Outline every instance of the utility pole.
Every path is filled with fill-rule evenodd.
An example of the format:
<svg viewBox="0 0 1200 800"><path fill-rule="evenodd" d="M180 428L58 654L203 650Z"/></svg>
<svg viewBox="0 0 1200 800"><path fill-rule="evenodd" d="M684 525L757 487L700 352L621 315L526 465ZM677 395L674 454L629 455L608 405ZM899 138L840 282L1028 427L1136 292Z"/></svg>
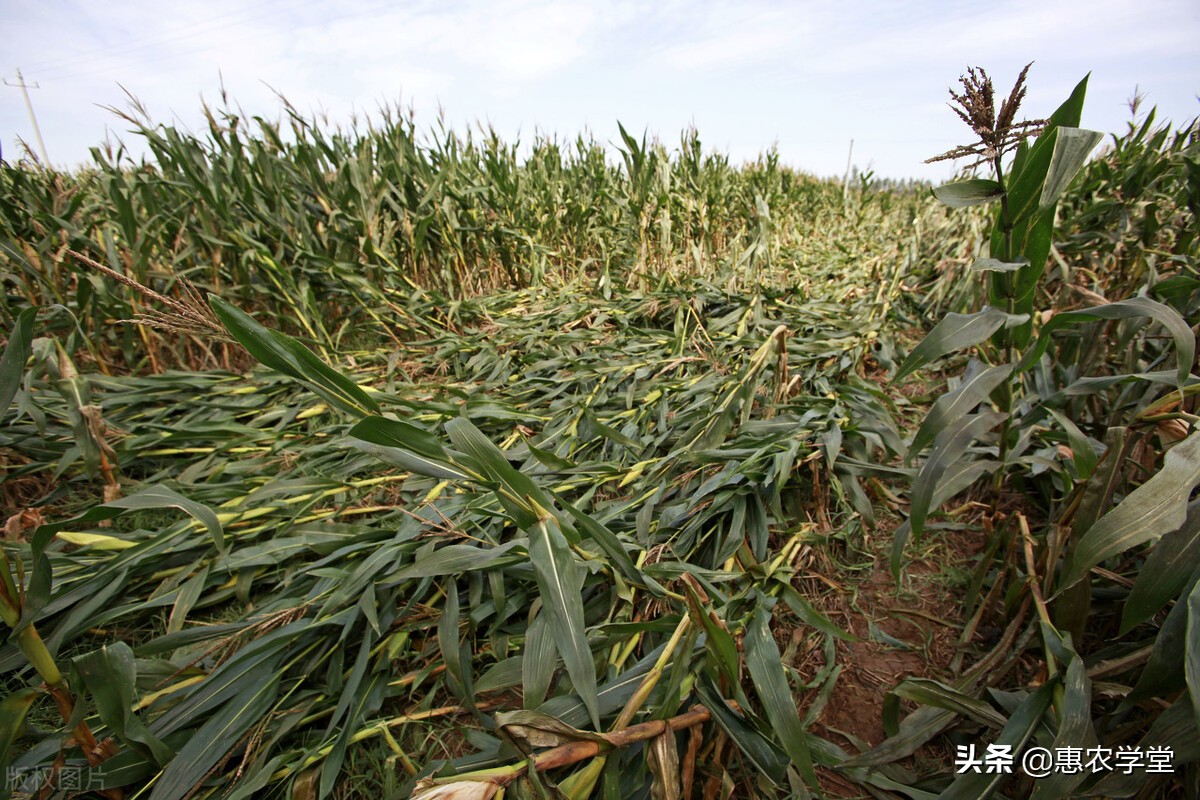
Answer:
<svg viewBox="0 0 1200 800"><path fill-rule="evenodd" d="M3 85L21 89L27 109L34 131L44 166L49 168L49 160L40 129L28 93L29 88L40 88L39 84L35 83L31 85L26 83L19 69L16 69L17 81L16 85L4 80Z"/></svg>
<svg viewBox="0 0 1200 800"><path fill-rule="evenodd" d="M852 158L854 141L852 138L850 142L846 168L845 174L843 180L843 197L844 207L848 207L850 190L849 179L852 168Z"/></svg>

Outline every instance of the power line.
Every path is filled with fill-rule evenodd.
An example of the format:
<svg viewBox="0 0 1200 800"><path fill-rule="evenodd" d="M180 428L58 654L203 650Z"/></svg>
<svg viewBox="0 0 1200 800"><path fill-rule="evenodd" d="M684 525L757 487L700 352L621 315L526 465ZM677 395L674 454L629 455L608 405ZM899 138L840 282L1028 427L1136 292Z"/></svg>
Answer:
<svg viewBox="0 0 1200 800"><path fill-rule="evenodd" d="M47 166L49 166L49 160L46 149L28 92L30 88L40 88L39 83L27 84L24 79L19 68L16 70L17 84L10 84L6 79L2 82L7 86L21 89L27 109L39 147L43 162Z"/></svg>

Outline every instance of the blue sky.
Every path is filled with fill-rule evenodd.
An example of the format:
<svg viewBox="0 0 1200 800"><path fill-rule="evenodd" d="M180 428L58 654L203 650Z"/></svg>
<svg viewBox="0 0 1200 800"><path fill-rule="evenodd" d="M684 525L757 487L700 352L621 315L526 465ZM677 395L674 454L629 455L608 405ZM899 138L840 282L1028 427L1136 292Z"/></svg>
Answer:
<svg viewBox="0 0 1200 800"><path fill-rule="evenodd" d="M1030 117L1048 115L1084 74L1092 73L1083 126L1107 132L1123 130L1129 118L1128 100L1138 86L1163 117L1185 122L1200 113L1200 4L1193 0L1042 0L899 3L882 1L709 3L687 0L656 2L516 0L425 2L294 0L184 2L132 0L101 4L79 0L0 0L5 36L0 68L11 85L18 67L37 88L30 93L52 164L76 166L110 134L140 153L137 140L106 106L126 107L128 89L157 121L199 129L201 100L218 103L222 76L229 97L249 115L279 117L278 91L302 112L324 112L333 123L370 115L382 104L413 106L419 128L435 126L439 109L457 130L488 122L507 138L528 142L537 132L571 138L584 129L608 144L618 140L617 120L633 133L647 132L673 147L684 127L695 125L705 146L746 161L775 144L784 163L819 175L841 175L852 138L854 165L890 177L948 178L952 164L924 165L921 161L970 137L945 104L948 89L969 64L987 68L1004 94L1024 63L1033 61L1025 110ZM18 137L37 147L19 89L0 86L0 145L8 161L19 156Z"/></svg>

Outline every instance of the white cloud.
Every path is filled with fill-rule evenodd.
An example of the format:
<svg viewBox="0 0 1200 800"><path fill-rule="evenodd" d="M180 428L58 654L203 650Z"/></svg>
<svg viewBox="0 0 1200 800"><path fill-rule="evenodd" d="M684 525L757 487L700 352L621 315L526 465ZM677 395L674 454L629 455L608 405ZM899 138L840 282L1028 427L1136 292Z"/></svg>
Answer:
<svg viewBox="0 0 1200 800"><path fill-rule="evenodd" d="M199 96L218 104L220 74L232 99L252 115L278 116L277 88L302 112L324 108L335 121L374 113L380 103L417 107L419 124L442 104L454 125L492 119L505 136L537 128L569 139L591 121L601 139L615 134L614 119L672 140L693 119L707 143L735 143L738 154L761 150L777 139L785 160L826 173L841 173L848 139L855 138L884 173L912 174L922 153L935 153L961 136L954 117L942 104L946 88L968 64L981 64L1005 85L1028 60L1035 60L1027 106L1033 114L1055 106L1085 72L1095 70L1084 123L1111 130L1123 126L1123 101L1139 82L1166 115L1190 119L1200 78L1200 8L1193 0L939 1L921 3L750 0L736 5L695 0L575 0L450 0L350 0L333 4L320 0L173 2L130 0L101 7L81 0L53 4L30 0L8 0L6 20L7 75L18 65L43 88L31 93L52 158L67 163L82 161L108 125L119 131L129 127L95 105L125 105L119 82L145 103L155 121L178 119L200 128ZM15 137L33 137L18 92L0 87L0 141L11 156Z"/></svg>
<svg viewBox="0 0 1200 800"><path fill-rule="evenodd" d="M812 28L812 16L817 7L791 6L775 6L759 3L747 3L734 6L700 7L686 9L694 22L685 29L683 38L664 47L660 53L667 65L680 70L697 70L718 67L726 68L751 65L779 57L794 49Z"/></svg>

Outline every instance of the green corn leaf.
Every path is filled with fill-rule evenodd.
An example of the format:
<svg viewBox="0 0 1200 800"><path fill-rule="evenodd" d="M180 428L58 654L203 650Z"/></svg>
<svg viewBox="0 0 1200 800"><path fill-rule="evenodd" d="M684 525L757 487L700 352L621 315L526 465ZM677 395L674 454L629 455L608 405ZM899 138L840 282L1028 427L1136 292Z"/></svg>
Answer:
<svg viewBox="0 0 1200 800"><path fill-rule="evenodd" d="M97 710L104 723L124 742L161 767L165 765L175 756L175 752L151 733L136 714L131 710L134 703L137 675L133 652L125 642L118 642L74 659L73 664L96 703Z"/></svg>
<svg viewBox="0 0 1200 800"><path fill-rule="evenodd" d="M474 706L473 685L469 655L464 653L461 644L459 629L459 602L457 582L451 577L445 584L446 593L441 616L437 628L437 641L442 654L442 660L446 667L447 683L453 693L468 706Z"/></svg>
<svg viewBox="0 0 1200 800"><path fill-rule="evenodd" d="M475 685L476 692L482 694L509 689L520 686L522 682L523 655L511 656L495 663L483 671Z"/></svg>
<svg viewBox="0 0 1200 800"><path fill-rule="evenodd" d="M251 727L259 722L274 702L278 692L279 676L265 671L258 679L239 684L240 691L204 722L166 767L154 784L149 800L180 800L191 795L217 765Z"/></svg>
<svg viewBox="0 0 1200 800"><path fill-rule="evenodd" d="M328 797L337 784L337 780L341 773L347 751L354 735L363 725L368 716L378 711L382 704L389 676L384 672L376 672L362 679L359 670L365 671L370 655L369 650L372 637L363 637L362 648L353 670L355 680L348 680L339 700L338 712L345 706L345 719L338 732L332 748L321 767L318 794L320 798ZM339 714L335 710L335 719Z"/></svg>
<svg viewBox="0 0 1200 800"><path fill-rule="evenodd" d="M1055 127L1049 126L1026 151L1018 169L1014 169L1008 180L1008 219L1014 230L1014 242L1018 244L1028 238L1023 231L1029 231L1028 227L1039 208L1038 204L1050 165L1058 132ZM997 246L998 236L1002 236L1000 225L993 228L992 252L998 254L1002 252ZM1015 257L1017 253L1007 253L1008 258ZM1031 265L1040 268L1040 264L1031 261Z"/></svg>
<svg viewBox="0 0 1200 800"><path fill-rule="evenodd" d="M1082 537L1069 557L1058 585L1062 590L1084 578L1091 569L1107 558L1181 527L1186 520L1188 500L1192 491L1200 481L1200 431L1195 431L1167 451L1162 469L1126 497L1118 506L1102 516Z"/></svg>
<svg viewBox="0 0 1200 800"><path fill-rule="evenodd" d="M995 739L994 744L1010 746L1013 755L1018 756L1041 722L1046 711L1050 706L1059 681L1051 679L1023 700L1009 719L999 736ZM1002 770L992 773L982 773L967 772L959 775L951 785L938 796L940 800L984 800L992 796L1006 776Z"/></svg>
<svg viewBox="0 0 1200 800"><path fill-rule="evenodd" d="M364 441L384 446L409 450L416 454L439 461L448 461L449 457L443 445L433 433L407 422L378 416L368 416L355 424L347 434Z"/></svg>
<svg viewBox="0 0 1200 800"><path fill-rule="evenodd" d="M919 541L936 491L950 467L959 463L969 447L985 433L1003 421L1007 415L989 410L959 419L939 433L934 442L932 451L916 476L910 498L910 508L908 521L914 537ZM893 572L899 570L899 563L893 558Z"/></svg>
<svg viewBox="0 0 1200 800"><path fill-rule="evenodd" d="M1078 509L1072 519L1072 537L1076 539L1084 533L1105 513L1113 495L1117 490L1123 475L1122 457L1129 440L1129 430L1121 426L1111 426L1105 431L1104 446L1104 455L1084 488L1084 493Z"/></svg>
<svg viewBox="0 0 1200 800"><path fill-rule="evenodd" d="M937 707L971 719L981 724L1000 729L1006 724L1006 719L989 704L981 700L971 697L956 689L934 680L919 678L906 678L891 691L895 696L927 706Z"/></svg>
<svg viewBox="0 0 1200 800"><path fill-rule="evenodd" d="M538 447L527 440L525 444L533 456L545 466L553 470L568 470L576 467L575 463L565 458L559 456L549 450Z"/></svg>
<svg viewBox="0 0 1200 800"><path fill-rule="evenodd" d="M94 507L75 517L58 522L44 524L35 531L32 546L35 557L45 550L59 531L78 528L93 523L117 518L130 511L165 508L175 508L190 515L205 527L217 548L224 553L225 547L223 530L220 520L208 506L191 500L164 485L154 485L135 494Z"/></svg>
<svg viewBox="0 0 1200 800"><path fill-rule="evenodd" d="M305 631L313 630L313 623L301 620L270 632L245 646L234 656L212 671L205 679L177 703L148 724L153 733L166 741L173 732L181 730L225 704L247 685L263 682L267 677L275 674L286 647Z"/></svg>
<svg viewBox="0 0 1200 800"><path fill-rule="evenodd" d="M1186 275L1176 275L1156 282L1150 289L1154 294L1164 298L1178 300L1185 300L1187 296L1200 289L1200 280Z"/></svg>
<svg viewBox="0 0 1200 800"><path fill-rule="evenodd" d="M970 267L970 270L976 271L1010 273L1028 267L1030 263L1028 259L1024 258L1020 258L1011 262L1006 262L993 258L982 257L975 260Z"/></svg>
<svg viewBox="0 0 1200 800"><path fill-rule="evenodd" d="M138 493L97 506L73 518L59 522L43 524L36 529L31 540L31 554L34 567L23 608L21 620L14 631L14 635L31 623L48 600L52 581L51 566L46 551L59 531L117 518L130 511L163 508L176 508L190 515L206 528L219 553L226 553L226 545L221 524L215 513L205 505L195 502L164 486L155 485ZM117 562L113 569L120 568Z"/></svg>
<svg viewBox="0 0 1200 800"><path fill-rule="evenodd" d="M791 610L802 621L817 630L845 641L861 641L861 639L839 627L826 616L817 610L788 582L780 580L777 585L781 587L782 591L781 597Z"/></svg>
<svg viewBox="0 0 1200 800"><path fill-rule="evenodd" d="M1080 124L1085 97L1090 75L1090 73L1082 78L1073 89L1071 94L1050 117L1049 122L1053 125L1058 126L1075 127Z"/></svg>
<svg viewBox="0 0 1200 800"><path fill-rule="evenodd" d="M1168 696L1187 687L1185 668L1189 619L1188 598L1200 583L1200 565L1196 565L1178 594L1175 605L1171 608L1155 636L1150 656L1136 683L1123 700L1121 710L1128 709L1149 698Z"/></svg>
<svg viewBox="0 0 1200 800"><path fill-rule="evenodd" d="M964 459L950 465L941 476L929 505L929 509L936 509L969 487L980 478L994 473L1002 467L1001 462L989 459L970 460ZM909 524L907 519L904 524Z"/></svg>
<svg viewBox="0 0 1200 800"><path fill-rule="evenodd" d="M1008 297L1012 296L1014 313L1027 319L1002 337L998 335L993 340L1006 347L1004 339L1010 340L1013 345L1019 348L1026 348L1032 335L1035 303L1051 248L1055 217L1055 209L1049 209L1034 216L1023 225L1024 235L1020 237L1022 256L1031 263L1015 273L1015 286L1011 292L1002 287L1009 276L993 274L992 303L1006 303Z"/></svg>
<svg viewBox="0 0 1200 800"><path fill-rule="evenodd" d="M1008 378L1013 369L1012 365L983 366L979 361L972 358L958 386L950 392L938 397L915 434L906 459L906 464L942 431L963 417L988 398L992 392Z"/></svg>
<svg viewBox="0 0 1200 800"><path fill-rule="evenodd" d="M370 651L375 639L372 635L365 635L360 641L354 663L338 690L338 701L325 726L324 735L328 736L347 727L354 727L350 718L352 709L359 705L364 695L360 695L359 689L367 675L370 662ZM343 720L350 720L350 725L343 725Z"/></svg>
<svg viewBox="0 0 1200 800"><path fill-rule="evenodd" d="M1026 222L1039 208L1056 148L1060 128L1076 128L1080 122L1089 76L1085 76L1075 87L1070 97L1051 116L1046 130L1026 152L1014 169L1008 184L1010 221L1013 226ZM1032 261L1039 273L1042 265L1037 261Z"/></svg>
<svg viewBox="0 0 1200 800"><path fill-rule="evenodd" d="M132 749L124 749L113 757L106 760L96 767L85 766L81 767L79 784L97 790L125 787L147 780L162 771L151 761L146 760L140 753ZM168 745L179 749L186 741L178 735L168 740Z"/></svg>
<svg viewBox="0 0 1200 800"><path fill-rule="evenodd" d="M1184 524L1178 529L1163 536L1155 546L1143 565L1125 602L1120 631L1122 635L1161 610L1170 599L1178 595L1196 564L1200 562L1200 499L1190 502Z"/></svg>
<svg viewBox="0 0 1200 800"><path fill-rule="evenodd" d="M1092 689L1083 660L1072 649L1066 648L1069 658L1063 683L1062 699L1057 710L1058 724L1052 749L1071 747L1086 748L1096 747L1099 743L1092 720ZM1070 773L1056 772L1037 780L1030 800L1051 800L1069 796L1088 776L1087 772ZM1047 629L1043 626L1044 636Z"/></svg>
<svg viewBox="0 0 1200 800"><path fill-rule="evenodd" d="M514 520L521 528L529 528L537 524L540 514L553 512L554 506L548 495L530 478L514 468L499 448L468 420L460 417L449 421L446 425L446 430L455 446L471 459L489 480L499 485L497 493L507 509L514 514Z"/></svg>
<svg viewBox="0 0 1200 800"><path fill-rule="evenodd" d="M581 593L582 577L566 540L559 529L555 519L541 519L530 531L530 555L536 576L544 611L547 615L552 636L576 691L586 706L594 726L599 730L599 716L595 667L584 629L584 617Z"/></svg>
<svg viewBox="0 0 1200 800"><path fill-rule="evenodd" d="M37 312L37 307L29 307L20 312L8 337L4 352L0 359L0 420L5 416L20 385L26 362L31 352L33 325Z"/></svg>
<svg viewBox="0 0 1200 800"><path fill-rule="evenodd" d="M683 585L687 596L688 608L694 624L698 623L705 632L705 646L719 672L732 687L740 682L740 661L736 644L732 636L716 615L703 601L690 581L685 581Z"/></svg>
<svg viewBox="0 0 1200 800"><path fill-rule="evenodd" d="M393 464L416 474L447 480L468 480L472 477L457 466L426 457L404 448L386 446L355 438L349 442L350 446L368 454L386 463Z"/></svg>
<svg viewBox="0 0 1200 800"><path fill-rule="evenodd" d="M910 756L952 723L956 717L956 713L939 708L927 706L918 709L908 716L901 722L897 733L866 752L853 756L843 762L841 766L849 767L879 766Z"/></svg>
<svg viewBox="0 0 1200 800"><path fill-rule="evenodd" d="M1180 767L1200 761L1200 733L1190 695L1184 694L1157 717L1136 747L1143 751L1151 747L1170 748L1173 754L1171 761L1173 768L1178 771ZM1143 770L1136 770L1129 774L1118 771L1111 772L1090 790L1091 796L1110 797L1133 797L1146 788L1148 778Z"/></svg>
<svg viewBox="0 0 1200 800"><path fill-rule="evenodd" d="M1054 206L1063 192L1085 163L1089 154L1104 136L1100 132L1072 127L1058 127L1052 156L1039 202L1039 208L1046 209Z"/></svg>
<svg viewBox="0 0 1200 800"><path fill-rule="evenodd" d="M1200 583L1199 581L1187 597L1187 609L1188 617L1185 644L1186 656L1184 666L1185 677L1198 730L1200 727Z"/></svg>
<svg viewBox="0 0 1200 800"><path fill-rule="evenodd" d="M264 365L300 382L331 405L355 417L381 413L377 403L358 385L327 365L299 341L278 331L264 327L240 309L215 296L209 295L210 306L231 335L257 360Z"/></svg>
<svg viewBox="0 0 1200 800"><path fill-rule="evenodd" d="M197 573L180 587L179 592L168 619L166 633L182 631L187 615L196 604L205 588L209 575L210 565L205 564Z"/></svg>
<svg viewBox="0 0 1200 800"><path fill-rule="evenodd" d="M644 449L643 443L637 441L623 434L616 429L603 423L593 414L585 409L583 416L584 426L588 430L585 435L588 439L593 438L597 435L603 438L607 439L628 449L632 454L636 455Z"/></svg>
<svg viewBox="0 0 1200 800"><path fill-rule="evenodd" d="M1098 456L1091 442L1083 433L1073 421L1055 409L1047 408L1046 410L1066 431L1078 480L1087 481L1093 473L1098 463Z"/></svg>
<svg viewBox="0 0 1200 800"><path fill-rule="evenodd" d="M1182 388L1187 381L1191 366L1195 358L1196 338L1188 324L1173 308L1142 297L1135 297L1084 310L1056 314L1041 330L1034 346L1027 350L1017 368L1021 372L1032 367L1049 348L1053 332L1072 325L1103 320L1112 320L1139 317L1148 317L1161 324L1171 334L1176 346L1177 374L1177 385Z"/></svg>
<svg viewBox="0 0 1200 800"><path fill-rule="evenodd" d="M696 688L702 703L710 711L713 720L758 769L766 776L777 783L782 781L786 772L788 761L787 755L742 717L730 708L707 673L702 673Z"/></svg>
<svg viewBox="0 0 1200 800"><path fill-rule="evenodd" d="M259 762L246 769L241 779L236 782L227 795L222 795L222 800L246 800L256 797L261 797L263 791L271 781L274 774L297 759L293 753L282 753L271 758L265 762Z"/></svg>
<svg viewBox="0 0 1200 800"><path fill-rule="evenodd" d="M28 710L43 693L33 688L21 688L7 695L0 702L0 764L11 764L10 753L12 745L20 735ZM7 789L5 785L0 785L0 793Z"/></svg>
<svg viewBox="0 0 1200 800"><path fill-rule="evenodd" d="M563 509L574 522L579 533L595 542L612 561L617 570L628 580L637 585L646 587L657 596L662 596L664 591L658 583L644 574L634 563L624 545L611 530L591 516L581 511L569 501L559 497Z"/></svg>
<svg viewBox="0 0 1200 800"><path fill-rule="evenodd" d="M535 708L543 703L551 683L558 659L558 655L553 636L549 629L549 614L544 609L535 616L526 629L522 660L522 697L526 708Z"/></svg>
<svg viewBox="0 0 1200 800"><path fill-rule="evenodd" d="M953 208L962 208L995 201L1004 195L1004 190L1001 184L993 180L975 178L941 185L932 190L935 197L944 204Z"/></svg>
<svg viewBox="0 0 1200 800"><path fill-rule="evenodd" d="M747 668L768 720L787 753L808 784L815 787L816 780L805 732L796 705L796 700L788 684L777 645L770 630L771 612L759 604L746 627L745 644Z"/></svg>
<svg viewBox="0 0 1200 800"><path fill-rule="evenodd" d="M900 367L892 382L897 381L923 366L947 354L979 344L1003 327L1023 322L1024 318L1014 318L998 308L987 306L982 311L965 315L952 312L946 315L909 354Z"/></svg>
<svg viewBox="0 0 1200 800"><path fill-rule="evenodd" d="M494 547L481 547L457 544L446 545L426 555L420 556L410 564L390 575L383 576L384 586L391 586L410 579L455 575L477 570L489 569L523 561L527 557L518 551L528 546L527 540L519 538Z"/></svg>

